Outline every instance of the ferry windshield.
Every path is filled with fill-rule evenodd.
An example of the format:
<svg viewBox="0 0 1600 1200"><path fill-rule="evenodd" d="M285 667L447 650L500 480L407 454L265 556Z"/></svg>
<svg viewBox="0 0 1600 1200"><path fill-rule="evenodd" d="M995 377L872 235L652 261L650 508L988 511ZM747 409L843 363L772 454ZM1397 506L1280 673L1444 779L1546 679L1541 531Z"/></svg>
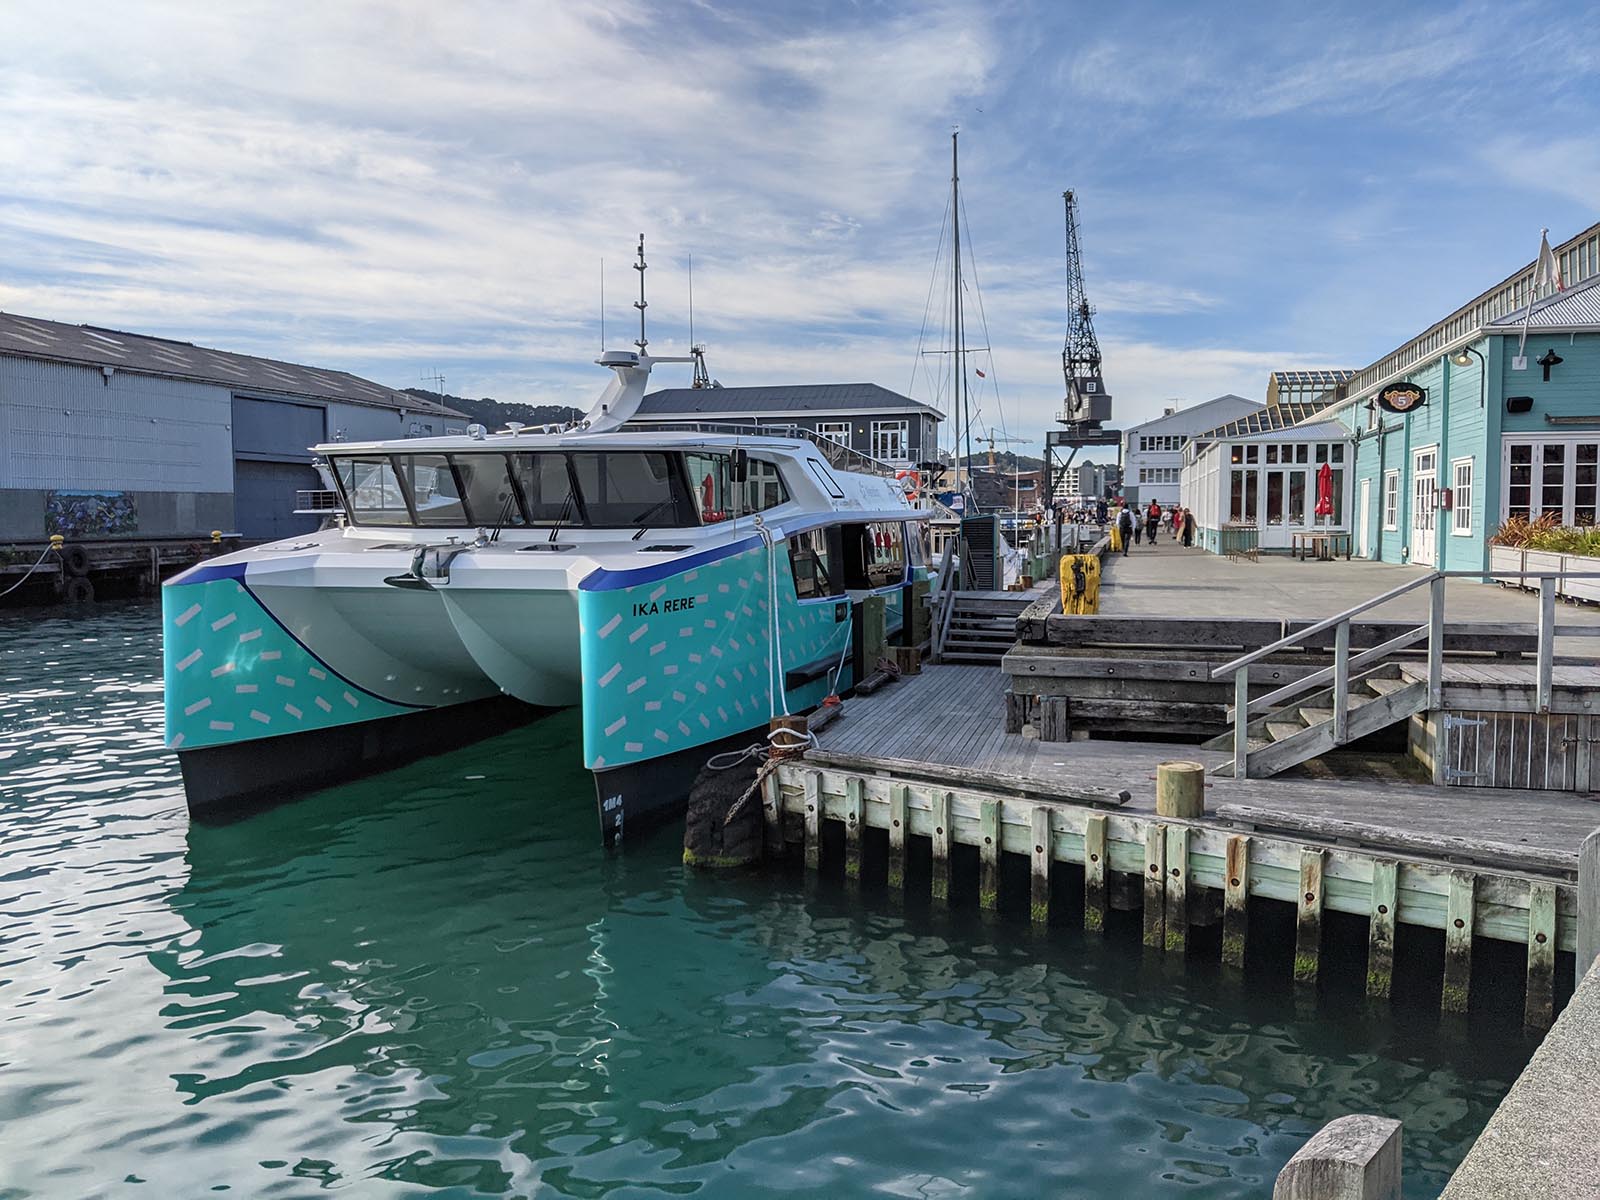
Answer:
<svg viewBox="0 0 1600 1200"><path fill-rule="evenodd" d="M521 451L508 453L495 452L337 455L330 458L349 520L360 526L524 527L557 525L602 528L690 526L701 522L676 455L649 451Z"/></svg>

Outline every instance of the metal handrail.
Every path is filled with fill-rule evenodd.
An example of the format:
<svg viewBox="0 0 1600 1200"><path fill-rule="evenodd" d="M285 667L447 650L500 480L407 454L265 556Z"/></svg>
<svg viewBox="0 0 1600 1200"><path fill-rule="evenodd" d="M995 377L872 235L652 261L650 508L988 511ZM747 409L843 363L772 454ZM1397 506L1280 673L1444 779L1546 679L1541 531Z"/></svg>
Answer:
<svg viewBox="0 0 1600 1200"><path fill-rule="evenodd" d="M1538 712L1549 712L1553 688L1555 621L1555 586L1557 579L1600 578L1600 571L1560 571L1435 570L1215 668L1207 676L1214 681L1231 673L1234 681L1234 778L1248 778L1248 732L1252 711L1279 703L1332 680L1334 691L1334 745L1347 741L1350 671L1427 638L1427 704L1433 710L1442 704L1445 582L1449 578L1476 578L1481 580L1538 579L1539 613L1536 649L1535 687ZM1267 656L1331 628L1335 631L1335 663L1252 702L1249 696L1249 666ZM1426 584L1430 590L1428 617L1422 624L1352 658L1349 649L1351 619Z"/></svg>
<svg viewBox="0 0 1600 1200"><path fill-rule="evenodd" d="M676 431L716 433L749 436L767 436L811 441L829 464L842 470L855 470L878 475L893 476L895 472L906 468L874 458L803 426L728 422L687 422L664 419L635 419L628 422L630 428L653 428Z"/></svg>

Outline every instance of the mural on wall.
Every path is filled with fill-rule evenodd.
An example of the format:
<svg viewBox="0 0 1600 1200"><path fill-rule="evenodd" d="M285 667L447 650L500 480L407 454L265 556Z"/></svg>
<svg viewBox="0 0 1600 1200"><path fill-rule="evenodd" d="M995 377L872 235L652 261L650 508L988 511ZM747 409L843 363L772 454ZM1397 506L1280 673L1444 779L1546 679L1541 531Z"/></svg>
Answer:
<svg viewBox="0 0 1600 1200"><path fill-rule="evenodd" d="M45 525L47 534L58 534L74 539L132 534L138 532L138 514L135 498L130 492L116 491L59 490L46 492L45 500Z"/></svg>

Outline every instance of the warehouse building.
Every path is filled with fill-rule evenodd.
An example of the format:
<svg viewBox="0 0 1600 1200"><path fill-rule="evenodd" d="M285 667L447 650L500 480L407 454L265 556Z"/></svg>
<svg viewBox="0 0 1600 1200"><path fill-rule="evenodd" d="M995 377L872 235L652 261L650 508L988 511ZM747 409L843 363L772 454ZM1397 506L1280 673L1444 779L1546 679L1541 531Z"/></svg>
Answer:
<svg viewBox="0 0 1600 1200"><path fill-rule="evenodd" d="M635 424L689 426L704 424L745 424L770 428L799 427L886 463L904 467L937 460L939 410L873 383L664 389L645 395L634 420Z"/></svg>
<svg viewBox="0 0 1600 1200"><path fill-rule="evenodd" d="M208 538L213 530L262 541L316 529L319 517L296 513L298 492L323 489L309 446L330 441L388 439L465 432L465 418L441 405L341 372L208 349L181 341L0 313L0 543L37 543L57 533L71 540Z"/></svg>

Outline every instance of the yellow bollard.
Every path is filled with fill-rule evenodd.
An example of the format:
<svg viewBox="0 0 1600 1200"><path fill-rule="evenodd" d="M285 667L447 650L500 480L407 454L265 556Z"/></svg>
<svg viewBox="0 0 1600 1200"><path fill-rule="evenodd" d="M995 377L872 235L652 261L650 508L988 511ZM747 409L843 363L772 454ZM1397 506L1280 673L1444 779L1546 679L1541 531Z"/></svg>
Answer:
<svg viewBox="0 0 1600 1200"><path fill-rule="evenodd" d="M1097 613L1100 578L1100 561L1097 555L1086 554L1062 555L1060 566L1060 586L1063 613L1070 615L1087 615Z"/></svg>

